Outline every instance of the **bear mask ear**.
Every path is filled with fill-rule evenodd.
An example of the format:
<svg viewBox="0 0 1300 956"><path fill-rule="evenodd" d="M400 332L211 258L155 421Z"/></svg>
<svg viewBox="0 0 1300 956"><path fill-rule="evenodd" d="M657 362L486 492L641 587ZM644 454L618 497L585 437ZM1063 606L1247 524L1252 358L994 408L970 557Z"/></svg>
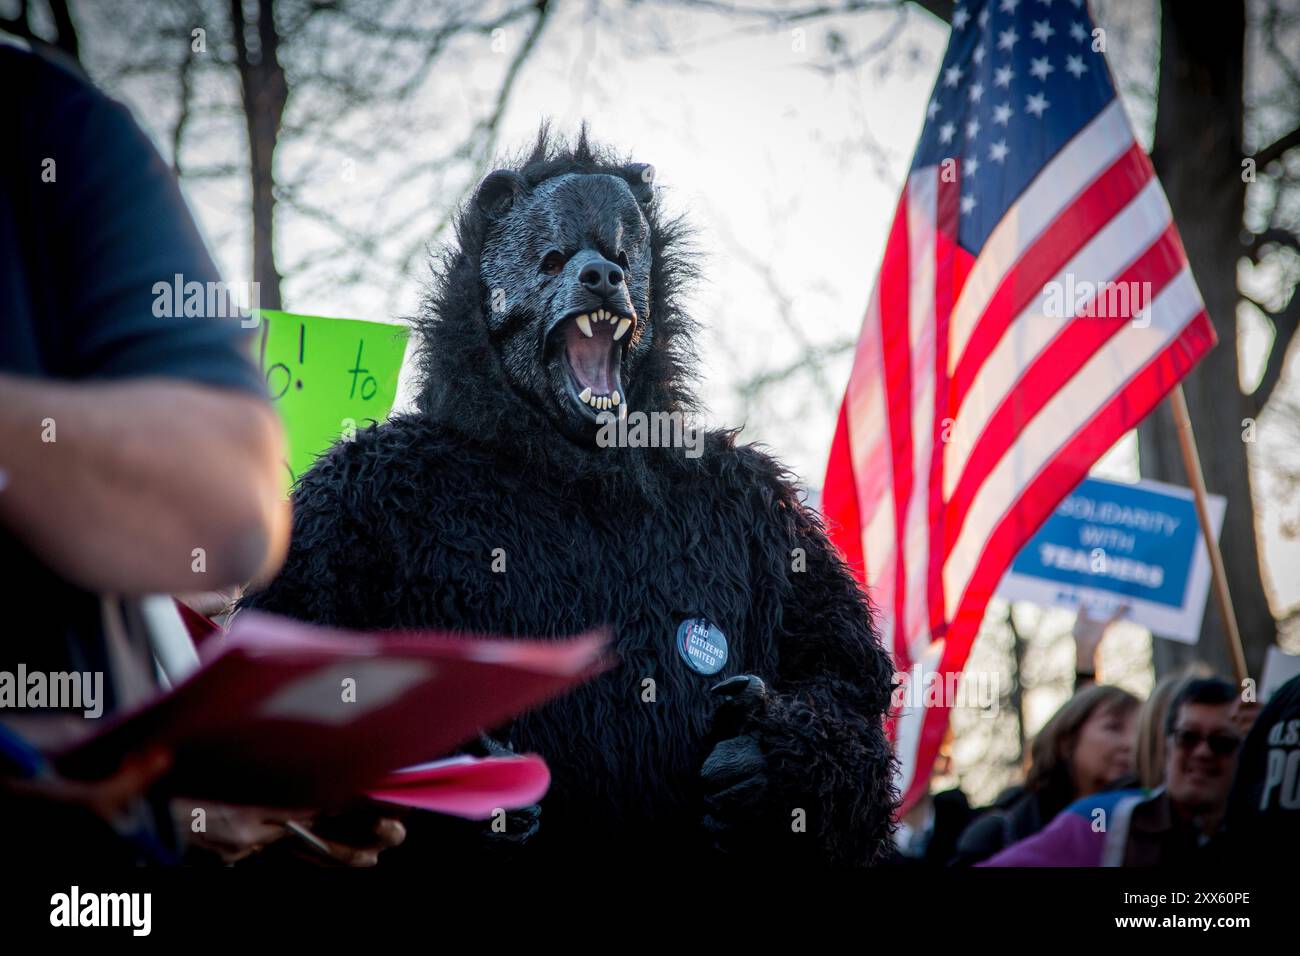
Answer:
<svg viewBox="0 0 1300 956"><path fill-rule="evenodd" d="M655 168L650 164L634 163L625 167L625 174L633 195L642 206L647 205L653 200L653 186L655 175Z"/></svg>
<svg viewBox="0 0 1300 956"><path fill-rule="evenodd" d="M498 170L489 174L483 181L475 194L475 204L486 217L493 220L498 219L507 214L517 199L528 192L527 182L518 174L509 170Z"/></svg>

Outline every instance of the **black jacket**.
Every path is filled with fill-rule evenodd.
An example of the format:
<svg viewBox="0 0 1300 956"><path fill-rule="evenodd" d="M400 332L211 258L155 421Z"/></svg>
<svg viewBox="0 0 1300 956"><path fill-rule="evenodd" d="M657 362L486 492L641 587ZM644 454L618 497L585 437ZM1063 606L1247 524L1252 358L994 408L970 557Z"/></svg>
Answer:
<svg viewBox="0 0 1300 956"><path fill-rule="evenodd" d="M1006 790L992 806L981 812L957 839L950 866L970 866L988 859L1006 847L1038 832L1066 805L1045 791L1030 793L1020 786Z"/></svg>

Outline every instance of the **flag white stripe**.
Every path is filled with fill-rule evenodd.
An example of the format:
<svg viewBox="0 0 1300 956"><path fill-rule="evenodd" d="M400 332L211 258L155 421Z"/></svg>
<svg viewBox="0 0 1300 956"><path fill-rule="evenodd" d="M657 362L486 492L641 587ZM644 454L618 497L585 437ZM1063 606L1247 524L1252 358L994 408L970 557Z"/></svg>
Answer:
<svg viewBox="0 0 1300 956"><path fill-rule="evenodd" d="M881 497L892 494L892 468L883 362L879 332L879 292L875 290L871 298L854 362L854 371L849 380L847 390L847 415L851 426L848 430L850 457L855 478L859 512L864 519L881 506Z"/></svg>
<svg viewBox="0 0 1300 956"><path fill-rule="evenodd" d="M895 551L894 533L893 466L885 392L885 379L880 331L880 295L878 282L868 307L847 392L851 427L847 431L858 499L859 518L866 526L862 533L865 577L869 595L880 612L877 623L883 646L893 651L893 559Z"/></svg>
<svg viewBox="0 0 1300 956"><path fill-rule="evenodd" d="M929 572L929 475L933 453L934 379L936 332L935 300L937 196L937 170L927 167L908 179L907 229L909 245L909 330L911 395L912 491L904 513L904 545L906 582L903 618L904 635L914 660L917 651L913 644L920 629L925 631L923 647L929 644L928 580Z"/></svg>
<svg viewBox="0 0 1300 956"><path fill-rule="evenodd" d="M895 727L895 752L898 760L894 778L900 794L906 793L914 774L921 736L927 711L924 705L924 686L914 689L909 684L908 695L921 694L920 698L905 696L904 701L921 700L921 706L905 706L898 709ZM909 673L909 682L917 680L918 675L923 682L924 675L937 672L944 643L939 641L933 644L924 655L917 658L918 662Z"/></svg>
<svg viewBox="0 0 1300 956"><path fill-rule="evenodd" d="M871 587L878 587L883 583L881 579L887 568L892 568L895 544L894 510L890 501L886 506L879 507L872 515L868 523L864 537L864 549L867 581ZM888 610L892 618L892 603ZM886 610L882 604L881 611Z"/></svg>

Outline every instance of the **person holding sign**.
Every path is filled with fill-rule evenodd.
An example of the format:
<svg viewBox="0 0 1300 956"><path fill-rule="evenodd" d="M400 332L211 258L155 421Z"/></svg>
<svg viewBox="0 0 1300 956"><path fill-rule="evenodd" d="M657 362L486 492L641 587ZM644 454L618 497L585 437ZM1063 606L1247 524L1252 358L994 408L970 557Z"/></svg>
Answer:
<svg viewBox="0 0 1300 956"><path fill-rule="evenodd" d="M1086 606L1080 605L1072 631L1076 649L1076 663L1075 684L1076 690L1095 683L1097 674L1099 650L1103 639L1110 627L1124 617L1128 610L1126 606L1121 605L1106 618L1094 618L1089 614Z"/></svg>

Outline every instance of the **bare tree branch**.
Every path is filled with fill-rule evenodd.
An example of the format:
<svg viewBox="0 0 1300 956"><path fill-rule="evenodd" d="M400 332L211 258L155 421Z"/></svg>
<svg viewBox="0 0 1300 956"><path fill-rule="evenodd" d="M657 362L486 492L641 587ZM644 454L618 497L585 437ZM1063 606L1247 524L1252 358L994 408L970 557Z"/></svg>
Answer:
<svg viewBox="0 0 1300 956"><path fill-rule="evenodd" d="M1256 152L1254 158L1258 167L1262 168L1279 159L1289 150L1300 145L1300 125L1283 136Z"/></svg>
<svg viewBox="0 0 1300 956"><path fill-rule="evenodd" d="M894 21L881 37L857 51L847 51L835 54L829 63L812 65L817 72L827 73L856 69L887 51L902 32L908 21L905 9L899 6Z"/></svg>
<svg viewBox="0 0 1300 956"><path fill-rule="evenodd" d="M737 390L745 399L750 399L770 386L787 381L805 372L819 372L828 360L849 352L856 346L856 339L841 339L824 346L806 349L796 360L780 368L767 370L749 378L738 386Z"/></svg>
<svg viewBox="0 0 1300 956"><path fill-rule="evenodd" d="M474 184L486 174L498 140L499 127L521 69L533 51L551 13L551 0L535 0L534 5L537 15L528 34L509 64L493 109L486 119L480 120L467 148L473 160L472 170L467 182ZM432 243L438 241L448 227L455 212L456 204L450 204L426 238L410 247L401 259L400 266L403 272L409 271L412 261Z"/></svg>
<svg viewBox="0 0 1300 956"><path fill-rule="evenodd" d="M1300 294L1293 292L1290 302L1284 309L1277 311L1261 310L1272 322L1275 332L1274 340L1260 382L1250 397L1257 415L1262 411L1272 395L1282 375L1290 345L1300 326Z"/></svg>
<svg viewBox="0 0 1300 956"><path fill-rule="evenodd" d="M192 55L187 55L179 61L177 72L178 76L178 108L177 117L172 129L172 165L175 175L179 178L182 174L181 157L185 130L191 115L192 89L192 74L194 63Z"/></svg>
<svg viewBox="0 0 1300 956"><path fill-rule="evenodd" d="M1276 227L1270 227L1257 234L1253 234L1249 240L1248 247L1252 260L1258 262L1260 254L1265 246L1272 245L1278 245L1288 247L1300 252L1300 237L1288 230Z"/></svg>
<svg viewBox="0 0 1300 956"><path fill-rule="evenodd" d="M731 3L724 0L659 0L666 5L688 6L695 9L727 16L759 19L774 24L786 24L843 15L888 9L899 6L905 0L847 0L840 4L819 4L797 8L765 7Z"/></svg>
<svg viewBox="0 0 1300 956"><path fill-rule="evenodd" d="M80 47L78 34L72 19L66 0L47 0L56 31L56 38L55 45L75 59L80 60Z"/></svg>
<svg viewBox="0 0 1300 956"><path fill-rule="evenodd" d="M956 4L954 0L913 0L917 5L946 23L951 23Z"/></svg>

